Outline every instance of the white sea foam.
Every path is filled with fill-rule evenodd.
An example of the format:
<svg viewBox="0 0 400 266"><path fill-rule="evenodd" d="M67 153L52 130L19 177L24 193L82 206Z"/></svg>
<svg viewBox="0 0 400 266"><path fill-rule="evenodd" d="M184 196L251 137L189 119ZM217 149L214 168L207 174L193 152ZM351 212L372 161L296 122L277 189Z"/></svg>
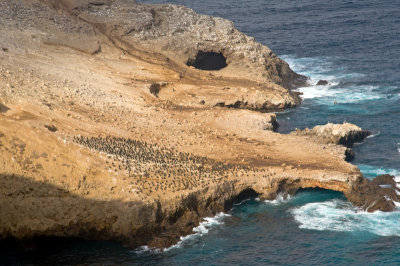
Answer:
<svg viewBox="0 0 400 266"><path fill-rule="evenodd" d="M337 59L334 57L312 57L302 58L296 57L289 55L284 55L280 57L287 62L294 71L310 78L310 84L316 84L320 80L326 80L332 85L337 85L339 81L352 79L362 77L364 76L364 74L356 73L350 73L344 68L334 65L333 62Z"/></svg>
<svg viewBox="0 0 400 266"><path fill-rule="evenodd" d="M383 91L390 88L383 88L375 86L361 85L363 86L352 86L340 85L347 80L353 80L364 75L357 73L348 73L347 70L336 66L332 62L336 59L332 57L300 58L285 55L281 57L290 65L293 70L308 77L310 86L297 89L303 93L302 98L305 99L313 99L319 103L324 105L343 104L353 103L380 99L389 96L381 93ZM328 85L320 86L316 86L319 80L324 80L328 81ZM394 98L399 99L398 95Z"/></svg>
<svg viewBox="0 0 400 266"><path fill-rule="evenodd" d="M394 180L397 184L396 186L399 190L400 188L400 170L398 170L390 168L382 168L384 167L378 168L373 166L361 164L358 166L364 176L371 179L379 175L388 174L394 176ZM397 195L400 195L400 192L396 191Z"/></svg>
<svg viewBox="0 0 400 266"><path fill-rule="evenodd" d="M400 189L400 175L396 175L394 179L397 184L396 185L397 188ZM399 195L400 195L400 192L397 190L396 189L396 194Z"/></svg>
<svg viewBox="0 0 400 266"><path fill-rule="evenodd" d="M216 215L217 216L211 217L207 217L203 218L204 221L200 223L198 227L193 228L193 232L196 232L193 234L182 237L180 237L180 241L176 244L170 247L163 250L165 252L171 251L172 250L176 248L181 248L184 243L202 236L205 234L207 234L212 227L218 226L223 224L223 219L226 217L232 216L230 214L226 214L226 213L221 212Z"/></svg>
<svg viewBox="0 0 400 266"><path fill-rule="evenodd" d="M380 131L376 132L378 133L372 134L366 137L367 138L372 138L380 135Z"/></svg>
<svg viewBox="0 0 400 266"><path fill-rule="evenodd" d="M336 86L326 85L324 86L312 86L299 88L298 90L303 93L301 96L304 99L315 99L318 103L326 105L355 103L358 102L374 100L380 99L386 96L377 92L377 87L371 86L360 86L346 87Z"/></svg>
<svg viewBox="0 0 400 266"><path fill-rule="evenodd" d="M279 193L277 197L275 198L277 199L271 200L265 200L264 202L271 205L279 205L283 203L287 202L291 199L290 195L287 195L286 199L282 193Z"/></svg>
<svg viewBox="0 0 400 266"><path fill-rule="evenodd" d="M252 200L249 198L247 199L245 199L237 203L234 203L235 206L239 206L246 202Z"/></svg>
<svg viewBox="0 0 400 266"><path fill-rule="evenodd" d="M369 213L361 210L355 207L350 203L339 199L335 199L323 202L309 203L291 210L295 220L299 223L299 227L303 229L321 230L340 231L369 232L382 236L400 236L400 227L397 225L400 218L400 202L394 202L397 210L393 212L383 212L377 211L373 213ZM368 165L357 165L365 176L371 178L384 174L389 174L395 176L394 180L398 183L396 187L400 188L400 171L395 169L381 167L381 168ZM397 189L395 194L400 195L400 193ZM392 200L388 196L386 200Z"/></svg>
<svg viewBox="0 0 400 266"><path fill-rule="evenodd" d="M294 217L295 221L299 223L299 228L324 231L322 230L337 231L349 231L370 232L382 236L400 236L400 227L397 225L400 218L400 211L388 212L381 212L379 211L372 213L365 212L353 207L350 203L336 199L325 202L309 203L303 206L290 210ZM395 203L397 207L399 203Z"/></svg>
<svg viewBox="0 0 400 266"><path fill-rule="evenodd" d="M133 252L135 252L137 254L141 254L149 252L150 253L160 253L161 251L160 249L154 248L149 248L146 244L145 246L141 246L134 250Z"/></svg>
<svg viewBox="0 0 400 266"><path fill-rule="evenodd" d="M188 241L193 240L204 235L205 234L207 234L212 227L217 226L223 224L223 219L226 217L232 216L231 215L221 212L216 215L217 216L211 217L207 217L203 218L204 221L200 223L198 227L193 228L193 230L194 234L191 234L186 236L182 236L180 237L180 241L176 244L162 250L155 248L150 248L147 246L141 246L133 251L137 254L141 254L149 252L150 253L154 253L167 252L172 250L176 248L181 248L182 244Z"/></svg>
<svg viewBox="0 0 400 266"><path fill-rule="evenodd" d="M297 89L302 93L301 97L304 99L308 99L326 97L332 97L342 92L343 91L330 89L330 86L328 85L324 86L314 86L304 87Z"/></svg>

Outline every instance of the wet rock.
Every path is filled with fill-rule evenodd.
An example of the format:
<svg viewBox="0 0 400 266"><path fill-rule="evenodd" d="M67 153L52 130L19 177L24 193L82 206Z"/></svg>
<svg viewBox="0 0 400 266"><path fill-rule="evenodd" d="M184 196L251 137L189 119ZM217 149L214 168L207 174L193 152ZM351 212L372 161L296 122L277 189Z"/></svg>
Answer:
<svg viewBox="0 0 400 266"><path fill-rule="evenodd" d="M382 175L380 175L376 177L372 180L372 182L378 185L383 186L388 185L394 189L396 189L396 183L394 179L394 176L386 174Z"/></svg>
<svg viewBox="0 0 400 266"><path fill-rule="evenodd" d="M393 211L396 207L394 201L399 202L400 198L396 193L397 189L394 182L393 177L388 175L379 176L371 181L367 179L360 177L356 182L352 183L350 191L346 192L345 194L349 201L355 205L360 207L364 210L369 212L373 212L378 210L386 212ZM385 187L381 185L387 185L388 183L391 187Z"/></svg>
<svg viewBox="0 0 400 266"><path fill-rule="evenodd" d="M319 86L321 86L328 85L328 81L326 80L319 80L316 85Z"/></svg>

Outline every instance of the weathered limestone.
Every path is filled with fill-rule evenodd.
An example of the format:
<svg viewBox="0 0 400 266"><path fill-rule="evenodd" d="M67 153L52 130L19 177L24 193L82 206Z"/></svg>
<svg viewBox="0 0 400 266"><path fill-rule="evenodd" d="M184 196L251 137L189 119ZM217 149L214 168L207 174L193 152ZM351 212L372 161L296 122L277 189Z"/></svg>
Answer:
<svg viewBox="0 0 400 266"><path fill-rule="evenodd" d="M343 149L344 158L348 161L354 160L355 153L351 148L354 143L363 141L366 137L370 135L370 131L363 130L359 127L353 124L347 123L340 124L336 124L328 123L329 124L316 126L311 130L307 128L303 130L297 129L290 134L301 136L305 136L317 142L324 144L330 144L341 145L348 148Z"/></svg>
<svg viewBox="0 0 400 266"><path fill-rule="evenodd" d="M178 73L176 78L190 81L203 90L190 90L191 86L182 86L171 84L171 88L176 89L176 94L159 96L178 105L196 106L197 102L186 98L178 93L193 94L208 106L217 104L230 107L252 109L272 109L294 107L300 102L299 95L290 93L287 89L305 85L306 78L293 72L286 63L275 55L270 49L235 29L232 22L221 18L197 14L192 10L183 6L167 5L150 5L138 4L131 1L82 1L60 1L56 4L49 1L52 6L63 9L91 25L106 36L116 45L127 53L139 58L167 66ZM194 65L199 54L220 53L225 59L227 66L217 71L209 71L197 70L187 65ZM212 84L199 84L198 80L213 80ZM233 85L231 80L247 80ZM223 90L234 85L230 93ZM87 50L86 47L75 47L79 50ZM98 52L101 48L93 49L92 53ZM225 81L220 85L214 80ZM58 43L65 43L62 38ZM100 45L93 42L94 47ZM211 89L212 97L208 96ZM91 38L87 43L92 43ZM57 39L52 41L57 44ZM211 61L205 64L213 64Z"/></svg>
<svg viewBox="0 0 400 266"><path fill-rule="evenodd" d="M229 210L235 200L254 194L263 199L274 199L278 193L293 194L299 189L317 187L341 191L356 205L369 210L391 210L396 199L391 190L364 179L357 168L343 160L343 146L321 144L308 135L284 135L273 132L277 122L275 115L240 109L286 108L298 103L287 89L305 80L290 70L285 62L276 57L268 48L239 32L226 20L195 14L191 9L169 5L139 5L132 1L78 0L49 1L26 0L16 1L0 1L0 59L0 240L8 238L23 240L38 237L74 237L120 241L134 247L145 245L163 248L175 243L182 236L190 233L203 217ZM207 52L222 52L228 66L216 71L198 70L185 64L203 50ZM333 134L335 142L347 144L358 137L344 137L332 128L323 138Z"/></svg>
<svg viewBox="0 0 400 266"><path fill-rule="evenodd" d="M268 48L255 41L253 37L247 36L236 29L231 21L217 17L213 17L205 15L199 15L187 7L174 5L152 5L138 4L133 1L91 1L67 1L59 1L79 17L90 22L103 27L106 34L131 44L136 43L143 47L151 47L155 51L166 55L172 59L184 64L194 59L199 52L209 52L222 53L228 66L221 71L223 75L239 76L244 75L249 79L264 81L271 81L284 87L291 88L305 83L305 78L297 74L290 69L287 63L280 59Z"/></svg>
<svg viewBox="0 0 400 266"><path fill-rule="evenodd" d="M359 142L363 141L366 137L370 135L370 131L363 130L359 127L353 124L347 123L346 122L342 124L335 124L329 123L325 125L321 125L313 127L311 130L307 128L303 130L295 130L292 134L311 137L318 141L322 143L331 144L342 145L350 148L355 142Z"/></svg>

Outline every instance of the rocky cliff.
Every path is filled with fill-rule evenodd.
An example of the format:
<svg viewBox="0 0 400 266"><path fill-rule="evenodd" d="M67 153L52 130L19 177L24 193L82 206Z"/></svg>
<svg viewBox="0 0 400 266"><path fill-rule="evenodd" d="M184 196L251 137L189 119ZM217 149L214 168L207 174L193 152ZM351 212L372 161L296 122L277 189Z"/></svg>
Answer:
<svg viewBox="0 0 400 266"><path fill-rule="evenodd" d="M246 76L246 78L262 82L271 81L286 88L291 88L305 83L305 77L297 74L290 69L287 63L280 59L267 47L255 41L253 37L249 37L237 30L232 22L221 18L198 14L186 7L174 5L154 5L138 4L133 1L83 1L65 0L60 3L76 16L94 25L106 35L126 46L130 50L149 50L164 55L178 65L186 65L213 70L219 70L222 75L231 77Z"/></svg>
<svg viewBox="0 0 400 266"><path fill-rule="evenodd" d="M263 199L274 199L278 193L293 194L300 188L317 187L342 191L351 202L369 211L379 209L387 211L393 209L395 198L388 198L382 187L363 178L359 170L343 160L343 147L321 143L302 135L283 135L271 131L277 126L274 114L243 110L294 107L297 99L286 89L304 82L304 78L294 73L266 47L237 31L228 20L195 14L191 9L169 5L139 5L132 1L0 0L0 160L0 240L9 238L23 240L39 237L73 237L122 241L134 247L146 244L157 247L169 246L191 231L203 217L229 210L235 200L256 195Z"/></svg>

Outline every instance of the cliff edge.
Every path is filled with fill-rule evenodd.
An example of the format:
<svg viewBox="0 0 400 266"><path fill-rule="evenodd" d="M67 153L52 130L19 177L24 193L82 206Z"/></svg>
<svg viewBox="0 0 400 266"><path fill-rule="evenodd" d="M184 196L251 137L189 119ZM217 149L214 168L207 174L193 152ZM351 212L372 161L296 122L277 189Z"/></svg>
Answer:
<svg viewBox="0 0 400 266"><path fill-rule="evenodd" d="M276 127L276 115L253 111L293 107L298 103L298 97L287 90L294 86L304 84L305 78L295 73L266 47L236 30L231 22L218 18L200 15L185 7L169 5L141 5L133 1L75 0L50 1L45 0L0 1L0 160L0 239L33 239L37 237L74 237L120 241L134 247L140 246L167 247L179 240L180 236L189 234L203 217L229 210L234 202L244 197L256 195L263 199L274 199L278 193L292 194L301 188L317 187L342 191L354 204L370 211L378 209L389 211L394 208L393 199L388 199L379 186L364 179L358 169L344 160L343 147L321 143L301 135L284 135L273 132Z"/></svg>

